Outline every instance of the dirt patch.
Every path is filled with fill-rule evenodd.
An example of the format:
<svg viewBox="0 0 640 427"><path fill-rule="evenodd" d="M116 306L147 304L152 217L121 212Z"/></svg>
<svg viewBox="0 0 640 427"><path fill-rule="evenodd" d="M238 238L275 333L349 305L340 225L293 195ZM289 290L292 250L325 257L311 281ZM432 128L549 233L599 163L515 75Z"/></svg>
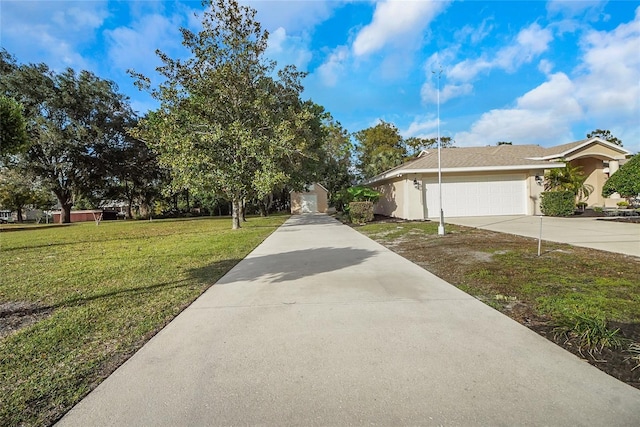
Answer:
<svg viewBox="0 0 640 427"><path fill-rule="evenodd" d="M631 342L640 343L640 323L621 323L609 322L608 327L619 330L619 334L627 344L621 348L605 348L598 352L589 352L581 349L576 339L571 339L559 332L553 318L537 309L535 299L528 300L515 294L512 284L528 275L526 271L519 276L505 277L509 273L499 269L493 258L511 256L535 265L537 240L529 238L484 230L461 227L443 237L423 232L419 237L413 233L394 237L377 231L373 238L390 249L470 294L600 369L636 388L640 388L640 360L627 351ZM624 256L623 264L637 269L638 258L583 248L544 242L543 251L549 257L575 257L576 261L597 257L605 265ZM412 222L381 217L375 222L408 223ZM588 285L576 283L574 290L579 291L579 287ZM599 272L594 270L593 276L598 278Z"/></svg>
<svg viewBox="0 0 640 427"><path fill-rule="evenodd" d="M0 304L0 339L5 337L23 328L33 324L49 316L53 310L49 307L44 307L28 302L17 301L13 302L8 302Z"/></svg>

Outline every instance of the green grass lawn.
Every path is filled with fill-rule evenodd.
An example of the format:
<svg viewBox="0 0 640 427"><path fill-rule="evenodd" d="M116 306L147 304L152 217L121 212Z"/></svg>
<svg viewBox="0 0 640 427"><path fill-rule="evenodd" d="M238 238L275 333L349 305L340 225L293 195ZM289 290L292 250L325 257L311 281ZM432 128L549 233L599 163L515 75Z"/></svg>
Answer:
<svg viewBox="0 0 640 427"><path fill-rule="evenodd" d="M47 425L60 417L128 357L284 222L286 215L267 218L250 218L242 230L232 231L229 218L207 218L172 220L102 222L98 227L92 222L62 227L24 230L0 233L0 305L5 307L4 318L9 317L6 307L20 307L30 310L29 316L41 316L40 320L0 339L0 425Z"/></svg>
<svg viewBox="0 0 640 427"><path fill-rule="evenodd" d="M541 256L537 255L537 240L508 234L448 225L446 236L437 236L437 222L399 222L369 223L356 229L468 293L515 319L619 379L640 389L640 258L552 242L543 242Z"/></svg>
<svg viewBox="0 0 640 427"><path fill-rule="evenodd" d="M537 240L528 238L449 225L447 236L437 236L437 222L412 223L374 223L359 227L358 231L392 248L404 256L417 262L469 293L484 299L496 295L510 297L529 302L541 313L548 313L556 317L575 310L603 316L610 320L628 323L640 323L640 260L635 257L544 241L544 253L537 257ZM509 304L509 299L498 298L497 305Z"/></svg>

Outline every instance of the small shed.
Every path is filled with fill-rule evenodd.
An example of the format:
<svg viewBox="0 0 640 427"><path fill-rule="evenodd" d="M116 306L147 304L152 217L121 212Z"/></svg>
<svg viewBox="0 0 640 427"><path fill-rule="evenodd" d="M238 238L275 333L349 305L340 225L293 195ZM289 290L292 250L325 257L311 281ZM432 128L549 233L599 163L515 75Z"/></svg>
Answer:
<svg viewBox="0 0 640 427"><path fill-rule="evenodd" d="M325 187L318 183L307 185L307 191L303 192L297 192L293 191L290 193L291 199L291 214L317 213L326 213L328 209L328 191Z"/></svg>
<svg viewBox="0 0 640 427"><path fill-rule="evenodd" d="M71 211L71 222L78 222L95 221L99 218L102 219L106 219L100 215L104 214L103 213L102 209L89 209L87 210L75 211ZM50 213L53 215L53 222L60 223L61 211L54 211Z"/></svg>

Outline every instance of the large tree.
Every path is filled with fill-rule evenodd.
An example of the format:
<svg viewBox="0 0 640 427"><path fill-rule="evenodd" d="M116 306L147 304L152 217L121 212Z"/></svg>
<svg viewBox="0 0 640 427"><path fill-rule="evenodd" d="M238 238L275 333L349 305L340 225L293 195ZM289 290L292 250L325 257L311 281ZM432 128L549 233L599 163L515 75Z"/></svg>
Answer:
<svg viewBox="0 0 640 427"><path fill-rule="evenodd" d="M586 138L598 137L604 140L620 146L622 146L622 141L616 137L612 135L610 131L609 130L595 129L594 131L587 133Z"/></svg>
<svg viewBox="0 0 640 427"><path fill-rule="evenodd" d="M175 188L188 188L196 195L214 192L225 196L233 205L232 228L239 228L243 198L264 196L291 180L293 171L299 171L315 144L309 123L313 121L313 115L300 99L302 74L290 65L276 72L275 63L265 58L268 34L255 19L255 11L232 0L203 1L206 9L202 17L202 30L196 33L182 27L183 45L192 53L187 60L173 59L161 52L156 52L163 64L158 70L166 81L152 89L150 78L132 71L139 87L149 89L161 105L159 110L140 122L137 135L147 141L159 153L159 162L170 169Z"/></svg>
<svg viewBox="0 0 640 427"><path fill-rule="evenodd" d="M438 139L434 137L432 138L409 137L404 140L409 157L414 157L420 154L423 150L432 149L437 149L438 145ZM454 142L451 137L445 136L440 138L440 146L443 148L452 147Z"/></svg>
<svg viewBox="0 0 640 427"><path fill-rule="evenodd" d="M17 218L18 222L23 222L23 210L28 207L34 208L44 208L48 209L52 207L54 203L51 192L44 188L40 183L37 178L25 171L17 168L4 168L0 170L0 207L17 212Z"/></svg>
<svg viewBox="0 0 640 427"><path fill-rule="evenodd" d="M631 158L614 173L610 177L603 186L602 196L609 197L614 193L618 193L624 198L640 197L640 155L636 154Z"/></svg>
<svg viewBox="0 0 640 427"><path fill-rule="evenodd" d="M0 156L11 154L15 154L26 149L29 141L27 132L26 121L23 116L21 105L13 99L0 94Z"/></svg>
<svg viewBox="0 0 640 427"><path fill-rule="evenodd" d="M355 176L353 169L352 160L353 148L348 131L338 122L329 117L325 127L326 133L323 144L323 160L322 179L319 181L328 189L331 200L334 202L339 191L349 188L354 184Z"/></svg>
<svg viewBox="0 0 640 427"><path fill-rule="evenodd" d="M143 215L148 214L154 199L160 197L163 187L168 181L168 173L159 166L156 154L142 141L127 135L123 140L121 145L109 153L109 159L107 167L108 171L107 175L108 181L101 195L101 200L126 201L126 209L125 214L127 218L133 218L133 207L138 206L138 214Z"/></svg>
<svg viewBox="0 0 640 427"><path fill-rule="evenodd" d="M362 178L369 178L401 164L407 156L407 152L401 136L397 127L389 122L382 121L374 126L355 133L354 135L358 143L356 150L358 161L357 167Z"/></svg>
<svg viewBox="0 0 640 427"><path fill-rule="evenodd" d="M28 171L39 178L55 194L62 209L61 222L70 222L70 212L76 198L89 195L98 188L103 187L108 168L108 158L110 153L122 144L126 128L133 115L126 98L118 93L115 83L102 79L87 71L76 72L70 68L60 73L53 72L44 64L17 65L11 56L3 50L0 83L2 94L14 98L24 106L30 145L24 156Z"/></svg>

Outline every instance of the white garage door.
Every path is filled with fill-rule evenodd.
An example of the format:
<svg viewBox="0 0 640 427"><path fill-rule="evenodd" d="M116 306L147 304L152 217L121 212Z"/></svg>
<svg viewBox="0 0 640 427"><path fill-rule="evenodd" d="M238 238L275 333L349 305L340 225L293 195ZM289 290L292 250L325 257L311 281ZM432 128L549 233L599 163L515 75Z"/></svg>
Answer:
<svg viewBox="0 0 640 427"><path fill-rule="evenodd" d="M315 213L318 211L317 204L317 195L313 194L301 194L301 213Z"/></svg>
<svg viewBox="0 0 640 427"><path fill-rule="evenodd" d="M445 217L507 215L526 214L526 183L524 175L496 175L490 176L443 177L442 181L443 209ZM433 178L429 177L423 181L423 187L426 192L427 208L426 217L435 218L439 216L439 209L438 184L437 177Z"/></svg>

